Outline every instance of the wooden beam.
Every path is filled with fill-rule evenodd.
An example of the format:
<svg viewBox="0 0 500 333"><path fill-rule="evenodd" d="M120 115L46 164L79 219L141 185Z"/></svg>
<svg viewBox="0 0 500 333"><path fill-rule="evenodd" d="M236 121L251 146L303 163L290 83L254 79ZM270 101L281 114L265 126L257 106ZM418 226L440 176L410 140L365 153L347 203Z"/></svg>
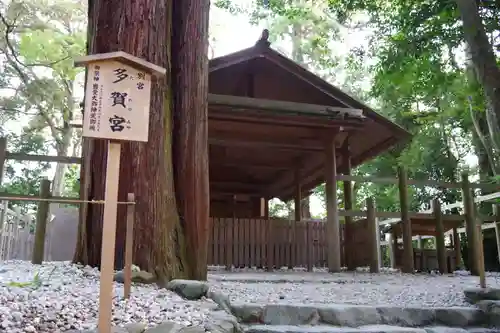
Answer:
<svg viewBox="0 0 500 333"><path fill-rule="evenodd" d="M71 164L81 164L81 157L57 156L35 155L30 154L16 153L6 152L6 159L10 160L25 161L49 162L53 162Z"/></svg>
<svg viewBox="0 0 500 333"><path fill-rule="evenodd" d="M360 120L364 120L363 110L359 109L338 107L323 105L301 103L264 99L225 95L209 94L208 99L209 107L214 106L231 107L235 112L239 109L253 109L279 112L285 114L315 116L326 117L330 119L351 120L355 119Z"/></svg>
<svg viewBox="0 0 500 333"><path fill-rule="evenodd" d="M337 180L342 181L346 181L348 180L358 182L366 183L391 184L398 184L398 177L384 177L362 176L354 176L346 174L342 174L337 176ZM431 180L414 180L408 179L406 184L413 185L423 187L433 187L452 188L457 189L461 188L462 184L460 183L446 182ZM498 189L498 184L478 183L469 183L470 188L476 188L486 190L494 190Z"/></svg>
<svg viewBox="0 0 500 333"><path fill-rule="evenodd" d="M214 181L210 181L210 190L216 192L220 190L227 192L235 192L231 194L247 194L254 193L256 196L264 187L261 185L250 184L241 182L236 182Z"/></svg>
<svg viewBox="0 0 500 333"><path fill-rule="evenodd" d="M283 163L281 162L277 163L273 162L269 163L261 163L250 160L252 159L244 160L236 160L230 159L227 161L215 159L210 159L209 163L209 167L229 167L233 168L256 169L281 170L288 170L294 167L289 164L291 163Z"/></svg>
<svg viewBox="0 0 500 333"><path fill-rule="evenodd" d="M231 138L232 139L209 139L208 142L211 145L217 146L232 147L249 148L270 149L284 150L299 151L324 151L320 146L307 145L298 143L292 144L283 142L283 143L272 142L259 140L247 140Z"/></svg>
<svg viewBox="0 0 500 333"><path fill-rule="evenodd" d="M325 190L326 194L327 222L326 226L327 246L327 254L328 268L329 272L340 272L341 268L340 225L338 210L336 172L337 167L336 160L336 156L335 137L333 137L325 143L325 157L326 161L324 170L326 182Z"/></svg>
<svg viewBox="0 0 500 333"><path fill-rule="evenodd" d="M260 112L253 110L242 110L247 112L234 113L233 110L215 109L209 109L208 117L209 121L230 121L249 124L270 125L284 127L304 128L315 129L321 128L325 129L342 127L343 128L362 128L365 123L358 121L336 119L330 120L319 117L307 117L299 115L284 115L268 114L264 111Z"/></svg>

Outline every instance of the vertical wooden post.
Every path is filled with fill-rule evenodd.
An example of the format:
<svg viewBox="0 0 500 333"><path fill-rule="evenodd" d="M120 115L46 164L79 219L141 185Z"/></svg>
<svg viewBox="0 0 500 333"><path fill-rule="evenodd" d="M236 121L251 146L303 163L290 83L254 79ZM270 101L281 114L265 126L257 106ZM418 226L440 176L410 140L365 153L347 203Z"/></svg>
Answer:
<svg viewBox="0 0 500 333"><path fill-rule="evenodd" d="M7 216L8 202L7 200L0 202L1 207L0 208L0 246L1 248L2 240L2 234L3 226L5 222ZM0 247L0 251L1 253L1 249ZM1 256L0 259L1 261Z"/></svg>
<svg viewBox="0 0 500 333"><path fill-rule="evenodd" d="M468 257L468 264L470 271L472 275L478 275L478 268L476 264L477 253L476 248L477 239L476 230L474 199L471 191L468 177L468 173L464 172L461 179L462 195L464 211L466 228L467 239Z"/></svg>
<svg viewBox="0 0 500 333"><path fill-rule="evenodd" d="M50 201L39 201L38 204L36 218L36 225L34 241L32 257L32 264L42 264L42 262L44 257L45 241L46 228L48 217ZM50 181L45 178L41 180L40 189L40 198L44 199L48 199L50 196Z"/></svg>
<svg viewBox="0 0 500 333"><path fill-rule="evenodd" d="M231 199L231 205L232 217L230 221L231 225L228 224L229 219L226 219L225 223L226 223L225 233L224 237L225 237L226 250L225 255L225 263L226 261L225 267L227 271L231 271L233 264L233 239L232 235L235 228L237 213L236 215L237 208L236 210L237 204L237 198L234 194Z"/></svg>
<svg viewBox="0 0 500 333"><path fill-rule="evenodd" d="M353 219L349 216L345 216L344 219L344 261L346 265L347 269L351 271L356 269L355 264L351 257L352 241L352 227ZM344 181L343 184L344 210L352 210L353 206L353 190L351 181ZM350 176L351 174L351 158L348 143L346 143L342 150L342 174Z"/></svg>
<svg viewBox="0 0 500 333"><path fill-rule="evenodd" d="M116 236L117 210L117 203L119 179L120 162L121 144L114 142L109 142L108 147L106 170L105 191L105 197L103 221L101 258L101 264L99 306L98 331L101 333L111 333L112 310L113 304L113 281L115 248Z"/></svg>
<svg viewBox="0 0 500 333"><path fill-rule="evenodd" d="M126 224L126 232L125 255L124 280L124 298L127 299L130 297L131 289L132 275L133 253L133 234L135 215L135 198L134 193L128 193L127 197L127 201L132 204L126 206L127 217Z"/></svg>
<svg viewBox="0 0 500 333"><path fill-rule="evenodd" d="M340 241L340 225L338 211L337 192L336 169L336 154L335 139L333 136L327 143L325 148L326 161L324 170L326 183L325 187L327 212L327 223L326 227L327 231L327 254L328 268L329 272L341 272Z"/></svg>
<svg viewBox="0 0 500 333"><path fill-rule="evenodd" d="M436 197L431 204L433 208L433 212L436 225L435 224L436 236L436 246L438 263L438 267L441 274L446 273L447 269L446 255L445 240L443 222L441 207L440 201Z"/></svg>
<svg viewBox="0 0 500 333"><path fill-rule="evenodd" d="M307 271L312 273L313 269L313 258L312 253L313 255L312 246L313 246L312 239L312 233L313 235L312 229L312 225L311 221L307 221L306 224L306 247L307 267Z"/></svg>
<svg viewBox="0 0 500 333"><path fill-rule="evenodd" d="M264 199L264 219L268 220L269 218L269 199L270 198L266 197Z"/></svg>
<svg viewBox="0 0 500 333"><path fill-rule="evenodd" d="M500 264L500 206L498 205L493 205L493 214L495 218L495 232L496 238L497 254L497 258Z"/></svg>
<svg viewBox="0 0 500 333"><path fill-rule="evenodd" d="M265 198L261 197L260 200L260 217L263 218L265 217Z"/></svg>
<svg viewBox="0 0 500 333"><path fill-rule="evenodd" d="M480 222L478 219L476 227L477 233L477 243L478 245L476 249L477 253L477 257L476 259L477 265L480 281L480 287L484 289L486 286L485 272L484 255L483 234L482 227Z"/></svg>
<svg viewBox="0 0 500 333"><path fill-rule="evenodd" d="M377 246L377 255L379 268L383 267L383 260L381 240L381 235L379 225L379 220L375 215L375 224L377 232L377 238L376 236ZM374 206L375 210L376 212L376 206Z"/></svg>
<svg viewBox="0 0 500 333"><path fill-rule="evenodd" d="M370 238L370 248L369 250L371 254L370 259L370 273L379 273L380 269L380 264L378 258L378 252L377 248L378 246L378 242L377 238L379 237L377 221L376 220L376 216L374 202L373 198L366 198L367 214L367 219L368 227Z"/></svg>
<svg viewBox="0 0 500 333"><path fill-rule="evenodd" d="M297 249L296 245L297 235L297 223L301 220L302 216L302 204L301 206L302 197L301 188L302 190L301 177L301 170L299 166L295 167L294 180L295 187L294 204L294 213L295 217L291 228L290 251L291 255L290 257L291 261L289 264L290 269L294 267L297 262Z"/></svg>
<svg viewBox="0 0 500 333"><path fill-rule="evenodd" d="M397 235L395 227L396 227L396 224L393 224L391 230L389 237L389 242L388 247L389 245L389 250L390 262L391 268L395 269L397 265L396 266L396 261L397 241Z"/></svg>
<svg viewBox="0 0 500 333"><path fill-rule="evenodd" d="M403 267L402 271L405 273L414 273L414 261L413 256L412 235L411 220L409 216L409 203L408 194L407 175L406 170L402 167L398 167L399 194L400 198L401 219L402 225L403 251Z"/></svg>
<svg viewBox="0 0 500 333"><path fill-rule="evenodd" d="M460 235L456 226L453 229L453 242L455 257L455 269L456 269L460 268L461 264L461 250Z"/></svg>
<svg viewBox="0 0 500 333"><path fill-rule="evenodd" d="M4 172L4 168L6 159L7 152L6 147L7 149L7 141L5 137L0 137L0 186L2 185L2 181Z"/></svg>
<svg viewBox="0 0 500 333"><path fill-rule="evenodd" d="M267 219L268 228L267 235L268 239L267 240L267 271L273 271L274 269L274 227L273 222L271 219Z"/></svg>

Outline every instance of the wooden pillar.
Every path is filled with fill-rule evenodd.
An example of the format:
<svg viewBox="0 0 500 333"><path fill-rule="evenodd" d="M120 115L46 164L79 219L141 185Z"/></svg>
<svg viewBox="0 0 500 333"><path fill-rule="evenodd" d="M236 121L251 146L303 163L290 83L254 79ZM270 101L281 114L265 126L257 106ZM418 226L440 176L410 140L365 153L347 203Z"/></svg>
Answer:
<svg viewBox="0 0 500 333"><path fill-rule="evenodd" d="M468 173L463 173L461 178L462 196L464 210L466 229L467 238L468 258L468 263L469 269L472 275L478 275L478 269L476 260L477 256L477 241L475 215L474 201L473 196L471 191L468 177Z"/></svg>
<svg viewBox="0 0 500 333"><path fill-rule="evenodd" d="M326 160L325 167L325 184L327 216L327 223L326 227L327 231L327 248L328 268L330 272L341 272L340 241L340 232L339 228L340 224L339 220L337 196L336 167L336 155L335 138L331 138L326 144L325 151L325 156Z"/></svg>
<svg viewBox="0 0 500 333"><path fill-rule="evenodd" d="M389 250L390 262L391 268L395 269L396 267L396 261L397 241L397 236L395 228L396 225L393 225L389 236L389 240L388 244Z"/></svg>
<svg viewBox="0 0 500 333"><path fill-rule="evenodd" d="M301 191L301 170L299 166L296 166L294 174L294 183L295 187L294 192L294 220L290 222L292 223L291 227L290 248L290 258L289 269L293 268L297 263L297 250L296 246L297 230L297 223L301 220L302 216L302 207L301 202L302 198Z"/></svg>
<svg viewBox="0 0 500 333"><path fill-rule="evenodd" d="M493 205L493 214L495 218L495 231L496 237L497 253L499 264L500 262L500 205Z"/></svg>
<svg viewBox="0 0 500 333"><path fill-rule="evenodd" d="M485 271L484 252L484 243L482 225L481 221L478 218L476 226L477 234L476 232L477 238L477 247L475 250L477 254L476 262L480 279L480 287L484 289L485 287L486 289Z"/></svg>
<svg viewBox="0 0 500 333"><path fill-rule="evenodd" d="M295 192L294 197L294 209L295 221L300 221L302 216L301 211L301 201L302 197L301 192L301 181L300 168L297 167L295 170L294 177Z"/></svg>
<svg viewBox="0 0 500 333"><path fill-rule="evenodd" d="M6 160L7 151L6 149L7 141L5 137L0 137L0 186L2 185L2 181L4 173L4 168Z"/></svg>
<svg viewBox="0 0 500 333"><path fill-rule="evenodd" d="M223 223L225 224L225 233L224 237L226 246L225 247L225 269L228 271L232 271L233 263L233 237L232 237L235 224L236 226L237 206L237 198L234 194L231 199L232 215L232 219L224 219Z"/></svg>
<svg viewBox="0 0 500 333"><path fill-rule="evenodd" d="M374 202L373 198L367 198L366 202L367 210L367 219L368 227L370 238L370 250L369 248L370 254L370 273L379 273L380 269L379 257L378 252L378 236L379 238L378 229L378 225L377 223Z"/></svg>
<svg viewBox="0 0 500 333"><path fill-rule="evenodd" d="M453 228L453 244L455 256L455 269L458 269L461 265L461 250L460 235L457 228Z"/></svg>
<svg viewBox="0 0 500 333"><path fill-rule="evenodd" d="M269 199L270 198L266 197L264 199L264 216L263 214L264 219L268 220L269 218Z"/></svg>
<svg viewBox="0 0 500 333"><path fill-rule="evenodd" d="M39 201L38 204L36 218L35 237L33 247L32 260L32 264L42 264L44 256L45 245L46 227L48 218L50 201ZM45 178L41 180L40 189L40 198L47 200L50 196L50 186L51 182Z"/></svg>
<svg viewBox="0 0 500 333"><path fill-rule="evenodd" d="M352 242L353 235L352 234L352 223L353 219L349 216L344 216L344 233L343 242L344 246L343 250L344 258L344 262L347 266L347 270L351 271L356 269L356 263L352 259L350 255L351 254ZM352 181L344 181L343 184L344 210L352 210L353 206L353 196ZM348 143L346 143L342 150L342 173L345 175L351 175L351 158Z"/></svg>
<svg viewBox="0 0 500 333"><path fill-rule="evenodd" d="M265 196L264 201L264 218L267 224L267 230L266 263L266 267L267 271L273 271L274 267L274 227L271 220L269 218L269 198Z"/></svg>
<svg viewBox="0 0 500 333"><path fill-rule="evenodd" d="M438 267L441 274L446 273L447 269L445 239L441 206L441 204L437 198L432 201L433 212L435 221L436 239L436 246L438 263Z"/></svg>
<svg viewBox="0 0 500 333"><path fill-rule="evenodd" d="M402 167L398 167L399 194L400 198L401 219L402 225L403 251L403 260L402 271L405 273L414 273L414 263L413 254L412 235L411 220L409 214L409 205L408 194L407 175L406 170Z"/></svg>

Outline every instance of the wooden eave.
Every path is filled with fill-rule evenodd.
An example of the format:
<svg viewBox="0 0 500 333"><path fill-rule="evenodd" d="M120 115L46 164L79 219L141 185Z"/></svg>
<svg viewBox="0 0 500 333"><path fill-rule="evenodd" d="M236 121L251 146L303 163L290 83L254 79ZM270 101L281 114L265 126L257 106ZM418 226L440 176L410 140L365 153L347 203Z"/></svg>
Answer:
<svg viewBox="0 0 500 333"><path fill-rule="evenodd" d="M324 119L320 115L300 114L288 114L251 109L241 109L236 111L230 108L221 107L213 103L209 103L209 141L217 140L211 134L211 123L221 121L234 121L234 124L246 122L250 126L260 126L264 128L264 123L281 128L288 126L303 130L306 127L323 131L320 136L327 136L336 131L343 130L337 138L338 156L338 171L342 170L344 162L340 153L349 135L352 147L351 165L354 167L386 151L396 144L403 142L411 137L409 133L359 101L353 98L284 56L270 48L259 46L255 46L210 61L210 93L253 97L255 84L252 80L263 61L273 70L272 74L286 75L297 82L303 82L323 100L329 100L332 106L357 109L362 110L365 118L364 124ZM287 200L291 198L294 192L294 175L297 165L301 166L303 177L301 181L303 194L309 194L312 189L323 181L324 154L322 152L322 140L316 140L315 144L301 142L290 145L288 161L276 159L273 166L257 159L254 164L247 158L241 163L228 161L227 165L242 169L258 169L263 176L269 169L268 178L271 183L261 192ZM269 89L276 89L281 95L280 100L287 100L287 96L295 97L293 92L286 93L287 80L283 80L283 88L278 84ZM243 93L236 91L233 86L237 85L235 80L248 81L249 89ZM250 149L247 143L247 155L258 155L265 150ZM268 97L257 96L262 92L262 87L255 97L274 99L271 92L267 92ZM210 163L213 169L222 162L211 159ZM226 142L238 139L227 135ZM293 145L304 147L297 149L294 156ZM362 149L356 144L363 140ZM266 69L263 75L269 74L271 69ZM266 149L274 149L271 143ZM223 79L219 78L219 73L223 73ZM301 102L311 103L308 99ZM372 127L378 129L373 132ZM227 122L229 128L232 124ZM284 145L283 141L277 143ZM239 140L245 141L244 137Z"/></svg>

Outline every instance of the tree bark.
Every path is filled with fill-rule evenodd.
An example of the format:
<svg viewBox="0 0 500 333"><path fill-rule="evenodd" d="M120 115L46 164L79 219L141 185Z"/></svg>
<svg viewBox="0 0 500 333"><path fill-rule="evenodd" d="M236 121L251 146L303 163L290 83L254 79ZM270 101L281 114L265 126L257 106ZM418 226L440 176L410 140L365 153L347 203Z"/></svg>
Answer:
<svg viewBox="0 0 500 333"><path fill-rule="evenodd" d="M482 85L490 108L487 112L489 116L487 117L491 138L496 150L500 150L499 136L500 130L500 68L498 67L492 45L489 41L475 0L455 0L457 4L463 23L463 30L465 39L470 49L471 60L473 64L478 81Z"/></svg>
<svg viewBox="0 0 500 333"><path fill-rule="evenodd" d="M187 256L193 270L191 274L195 280L203 280L207 279L207 260L208 238L210 228L209 209L208 148L208 36L209 0L183 0L174 2L173 14L172 47L177 51L172 55L172 75L174 110L174 165L176 196L179 212L185 230L188 247Z"/></svg>
<svg viewBox="0 0 500 333"><path fill-rule="evenodd" d="M190 270L186 259L184 233L179 221L175 199L171 145L172 133L172 112L170 76L171 68L170 48L172 1L156 0L91 0L89 4L89 53L94 54L122 50L151 62L167 69L167 78L156 80L152 85L149 128L149 141L145 143L124 143L122 148L119 191L119 201L125 201L128 193L134 193L136 200L134 236L133 263L145 270L156 273L161 282L174 278L187 278ZM85 195L85 199L103 199L104 193L107 142L100 140L85 140L83 151L84 163L81 176L82 191ZM103 206L94 204L88 206L88 211L81 220L77 249L75 255L75 261L94 266L100 266ZM125 232L126 206L120 205L118 211L116 268L123 268L123 255Z"/></svg>

